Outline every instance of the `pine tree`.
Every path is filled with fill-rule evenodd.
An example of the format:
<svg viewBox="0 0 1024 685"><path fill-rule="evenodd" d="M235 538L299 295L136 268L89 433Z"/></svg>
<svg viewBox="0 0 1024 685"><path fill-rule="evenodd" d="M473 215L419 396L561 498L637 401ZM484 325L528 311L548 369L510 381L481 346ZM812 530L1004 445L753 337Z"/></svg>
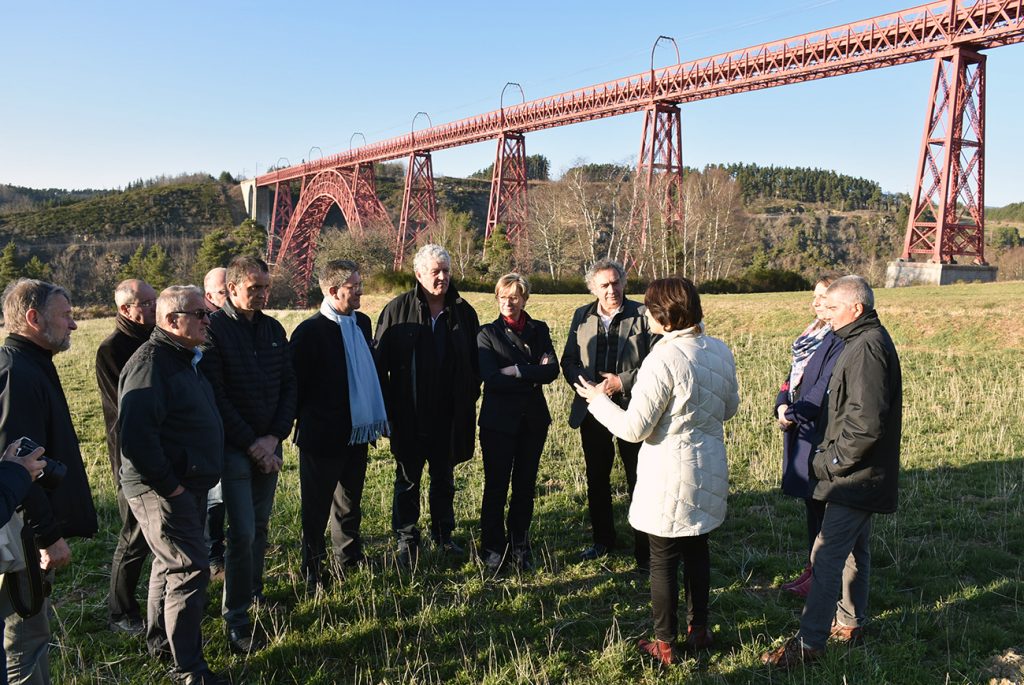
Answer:
<svg viewBox="0 0 1024 685"><path fill-rule="evenodd" d="M21 276L21 271L18 264L17 257L17 249L13 242L9 242L0 254L0 284L6 285Z"/></svg>
<svg viewBox="0 0 1024 685"><path fill-rule="evenodd" d="M146 250L145 246L140 244L136 251L120 271L120 278L123 280L133 278L141 278L145 280L145 264Z"/></svg>
<svg viewBox="0 0 1024 685"><path fill-rule="evenodd" d="M228 242L226 229L215 229L205 235L196 255L196 264L194 274L195 282L199 283L210 269L226 266L231 257L231 249Z"/></svg>
<svg viewBox="0 0 1024 685"><path fill-rule="evenodd" d="M49 265L45 263L37 256L33 255L24 266L22 270L25 277L47 281L51 278L52 271Z"/></svg>
<svg viewBox="0 0 1024 685"><path fill-rule="evenodd" d="M233 232L232 241L235 247L234 255L254 255L262 258L266 255L267 232L264 226L251 219L244 219Z"/></svg>
<svg viewBox="0 0 1024 685"><path fill-rule="evenodd" d="M146 256L143 263L143 279L159 292L171 284L172 278L170 258L165 249L160 244L155 244Z"/></svg>

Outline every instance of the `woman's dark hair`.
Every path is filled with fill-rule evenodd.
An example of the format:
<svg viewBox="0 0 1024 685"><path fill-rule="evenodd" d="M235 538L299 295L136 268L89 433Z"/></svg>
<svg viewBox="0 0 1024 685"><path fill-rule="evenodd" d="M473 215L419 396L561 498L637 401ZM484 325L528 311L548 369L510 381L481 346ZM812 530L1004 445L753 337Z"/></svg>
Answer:
<svg viewBox="0 0 1024 685"><path fill-rule="evenodd" d="M655 320L669 330L681 330L695 326L704 319L699 294L696 287L689 279L680 276L653 280L648 286L644 298L644 304Z"/></svg>

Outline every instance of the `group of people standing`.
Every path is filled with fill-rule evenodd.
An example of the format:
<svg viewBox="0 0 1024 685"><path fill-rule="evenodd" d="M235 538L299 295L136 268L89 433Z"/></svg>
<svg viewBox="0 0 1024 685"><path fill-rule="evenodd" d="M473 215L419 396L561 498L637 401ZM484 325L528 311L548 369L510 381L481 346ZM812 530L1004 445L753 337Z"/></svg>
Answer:
<svg viewBox="0 0 1024 685"><path fill-rule="evenodd" d="M385 305L374 329L361 307L362 280L357 263L333 260L319 270L322 305L287 338L282 324L264 312L270 291L269 267L257 257L240 257L208 275L203 286L171 286L160 293L136 278L117 286L115 331L100 345L95 362L122 525L112 563L108 604L111 629L145 635L150 654L169 663L177 681L196 684L229 682L207 668L200 627L211 570L224 573L222 613L230 649L247 655L267 644L249 614L263 598L263 565L284 440L293 434L299 453L303 579L314 593L366 561L359 527L369 444L388 436L395 463L392 522L398 564L414 569L421 551L420 484L429 467L429 538L442 554L462 558L466 552L455 536L454 466L473 457L478 426L484 473L478 557L493 574L510 563L527 572L535 566L530 534L538 469L551 419L542 388L562 375L576 392L568 420L580 432L593 537L579 558L598 560L620 544L613 520L610 478L617 447L631 495L629 518L635 564L650 574L655 639L638 646L663 664L678 660L679 564L687 601L686 649L708 649L715 643L709 627L710 557L707 536L725 520L729 478L723 425L739 408L735 363L727 345L705 334L700 295L685 277L652 281L641 304L625 298L625 270L613 260L598 260L585 275L594 300L574 311L560 362L547 325L526 313L530 283L518 273L503 275L495 286L497 318L481 326L476 312L451 283L451 258L441 246L426 245L414 256L415 287ZM898 358L875 313L870 289L860 277L845 277L816 295L817 321L795 343L793 368L776 404L779 427L787 431L784 491L807 499L810 564L797 584L809 596L799 636L764 658L781 666L818 656L837 625L858 632L866 619L869 515L894 509L901 405ZM5 290L3 308L9 335L0 355L1 404L0 445L27 435L68 464L69 475L56 491L37 493L24 508L47 574L71 561L65 537L93 535L98 527L78 445L51 355L69 347L74 324L66 290L23 278ZM46 612L21 620L2 603L10 682L48 682ZM145 619L134 594L149 554L153 557Z"/></svg>

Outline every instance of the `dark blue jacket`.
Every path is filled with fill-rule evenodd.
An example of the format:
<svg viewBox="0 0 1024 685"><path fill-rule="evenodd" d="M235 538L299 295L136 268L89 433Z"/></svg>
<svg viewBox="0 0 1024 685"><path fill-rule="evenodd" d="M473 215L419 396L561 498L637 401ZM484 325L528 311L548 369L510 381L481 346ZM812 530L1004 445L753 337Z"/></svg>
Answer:
<svg viewBox="0 0 1024 685"><path fill-rule="evenodd" d="M782 489L785 494L806 499L811 497L812 491L809 474L811 456L821 440L821 428L818 421L834 366L844 346L843 340L830 331L823 340L808 362L796 394L796 401L790 402L787 390L780 391L775 402L776 409L783 404L790 404L785 417L796 424L783 435Z"/></svg>

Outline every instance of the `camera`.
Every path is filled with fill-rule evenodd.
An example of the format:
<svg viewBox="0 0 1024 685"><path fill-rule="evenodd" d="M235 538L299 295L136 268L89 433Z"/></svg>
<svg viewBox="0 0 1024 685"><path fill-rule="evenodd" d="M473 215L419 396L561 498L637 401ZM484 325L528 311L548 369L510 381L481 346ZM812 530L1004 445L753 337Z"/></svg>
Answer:
<svg viewBox="0 0 1024 685"><path fill-rule="evenodd" d="M67 472L67 467L64 463L57 460L49 458L44 455L41 458L46 464L36 482L44 488L49 490L53 490L57 488L63 480ZM22 437L20 444L16 452L16 456L21 457L29 454L41 446L28 437Z"/></svg>

